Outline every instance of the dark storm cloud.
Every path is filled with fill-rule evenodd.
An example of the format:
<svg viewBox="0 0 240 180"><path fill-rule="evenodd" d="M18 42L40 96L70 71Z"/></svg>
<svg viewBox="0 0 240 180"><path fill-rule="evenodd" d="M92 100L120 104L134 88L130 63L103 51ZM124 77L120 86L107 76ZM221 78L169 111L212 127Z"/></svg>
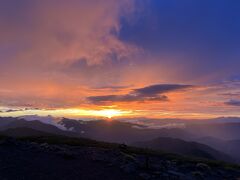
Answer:
<svg viewBox="0 0 240 180"><path fill-rule="evenodd" d="M181 90L186 89L193 87L194 86L189 85L169 84L155 84L157 85L153 85L142 88L134 89L130 92L128 94L120 95L115 95L95 96L91 96L87 98L87 100L95 104L98 104L110 102L130 102L137 101L135 102L152 101L167 101L168 99L169 98L165 95L162 94L164 93Z"/></svg>

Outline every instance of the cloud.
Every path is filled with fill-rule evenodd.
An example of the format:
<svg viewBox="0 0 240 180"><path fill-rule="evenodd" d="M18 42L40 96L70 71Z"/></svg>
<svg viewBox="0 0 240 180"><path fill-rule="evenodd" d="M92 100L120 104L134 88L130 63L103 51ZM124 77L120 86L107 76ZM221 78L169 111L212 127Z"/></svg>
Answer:
<svg viewBox="0 0 240 180"><path fill-rule="evenodd" d="M167 101L168 99L169 98L165 95L162 94L165 93L170 92L187 89L193 87L192 85L169 84L155 84L157 85L153 85L142 88L134 89L127 94L121 95L113 95L95 96L91 96L87 98L87 100L94 104L99 104L111 102L134 102L153 101Z"/></svg>
<svg viewBox="0 0 240 180"><path fill-rule="evenodd" d="M140 95L128 94L125 95L115 95L97 96L91 96L87 98L89 101L95 104L99 104L109 102L125 102L142 101L165 101L169 99L167 97L163 95L159 95L156 97L144 97Z"/></svg>
<svg viewBox="0 0 240 180"><path fill-rule="evenodd" d="M9 109L4 112L14 112L23 111L25 110L19 109Z"/></svg>
<svg viewBox="0 0 240 180"><path fill-rule="evenodd" d="M52 107L77 106L85 96L85 90L80 89L85 86L92 87L101 86L111 84L117 80L113 78L117 76L116 69L105 64L126 61L139 49L134 46L119 39L118 34L120 27L119 19L134 10L134 0L71 0L67 1L63 0L39 1L22 0L20 3L18 0L4 0L0 2L0 85L5 89L0 89L0 105L7 106L23 106ZM112 81L108 80L112 77ZM75 69L71 68L73 65Z"/></svg>
<svg viewBox="0 0 240 180"><path fill-rule="evenodd" d="M147 127L136 126L132 126L135 128L146 129L173 129L177 128L184 129L186 127L185 123L168 123L170 124L157 125L153 123L154 124L148 123L143 124Z"/></svg>
<svg viewBox="0 0 240 180"><path fill-rule="evenodd" d="M0 113L5 113L18 112L24 111L35 110L39 110L39 108L23 108L13 109L7 108L9 109L1 110L0 109Z"/></svg>
<svg viewBox="0 0 240 180"><path fill-rule="evenodd" d="M106 89L119 90L128 88L131 86L99 86L101 87L96 87L93 89L105 90Z"/></svg>
<svg viewBox="0 0 240 180"><path fill-rule="evenodd" d="M240 106L240 100L230 100L227 102L225 102L226 105L235 106Z"/></svg>
<svg viewBox="0 0 240 180"><path fill-rule="evenodd" d="M118 85L114 86L108 85L110 86L105 86L93 87L92 89L96 91L102 91L117 92L122 91L130 88L132 86L116 86Z"/></svg>
<svg viewBox="0 0 240 180"><path fill-rule="evenodd" d="M113 0L71 0L67 2L63 0L43 1L32 1L24 0L21 4L17 0L7 1L3 0L0 4L0 47L5 49L2 54L6 60L0 60L1 61L22 61L22 63L35 64L56 65L55 63L65 64L67 62L74 61L85 58L89 64L93 64L100 63L105 60L109 59L109 56L114 54L117 58L122 59L135 50L132 46L119 40L117 36L120 27L118 19L134 9L134 0L125 0L121 1Z"/></svg>
<svg viewBox="0 0 240 180"><path fill-rule="evenodd" d="M160 112L175 112L179 115L186 112L231 115L240 115L236 108L228 108L223 102L233 99L239 99L238 93L239 89L239 38L238 34L240 28L238 20L240 16L235 3L219 3L213 2L209 5L209 1L194 2L190 1L174 3L167 0L158 1L154 0L133 0L54 0L47 1L26 0L0 0L0 106L11 109L16 109L28 107L45 109L68 108L99 108L93 104L127 102L123 105L119 104L118 108L144 110L152 110L153 114ZM227 77L231 77L223 85L205 90L191 91L186 93L174 94L172 98L168 92L190 88L179 83L189 84L208 85L220 82ZM175 84L146 86L150 84L167 83L171 82ZM167 104L157 103L163 101L168 101L168 95L171 100ZM220 94L230 92L229 97ZM128 108L128 102L137 102L133 104ZM144 87L137 89L132 89L135 87ZM152 101L146 104L142 102ZM223 107L219 109L219 103Z"/></svg>
<svg viewBox="0 0 240 180"><path fill-rule="evenodd" d="M184 89L186 89L192 87L192 85L188 85L172 84L156 84L158 85L153 85L142 88L136 89L134 91L135 93L148 96L151 96L159 94L168 92L173 91Z"/></svg>
<svg viewBox="0 0 240 180"><path fill-rule="evenodd" d="M229 92L220 94L218 95L227 96L230 97L228 96L233 97L240 97L240 92L236 92L232 93L233 92Z"/></svg>

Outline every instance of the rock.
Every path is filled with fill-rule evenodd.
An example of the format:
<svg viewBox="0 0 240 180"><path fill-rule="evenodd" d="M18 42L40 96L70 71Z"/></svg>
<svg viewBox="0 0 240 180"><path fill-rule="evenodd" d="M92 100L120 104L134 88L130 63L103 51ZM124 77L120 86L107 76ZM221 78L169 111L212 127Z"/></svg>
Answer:
<svg viewBox="0 0 240 180"><path fill-rule="evenodd" d="M168 160L166 162L166 166L170 167L172 164L172 162Z"/></svg>
<svg viewBox="0 0 240 180"><path fill-rule="evenodd" d="M184 163L186 164L177 165L178 169L184 172L189 172L197 170L196 169L196 168L195 164L188 163Z"/></svg>
<svg viewBox="0 0 240 180"><path fill-rule="evenodd" d="M203 163L199 163L196 165L197 169L198 169L202 171L209 171L212 169L206 164Z"/></svg>
<svg viewBox="0 0 240 180"><path fill-rule="evenodd" d="M127 163L129 164L125 164L120 167L124 172L129 173L135 173L137 170L137 166L133 163Z"/></svg>
<svg viewBox="0 0 240 180"><path fill-rule="evenodd" d="M123 153L122 154L123 156L125 161L128 162L128 161L133 162L137 161L136 160L135 157L129 154Z"/></svg>
<svg viewBox="0 0 240 180"><path fill-rule="evenodd" d="M113 167L115 165L112 163L108 163L107 166L109 167Z"/></svg>
<svg viewBox="0 0 240 180"><path fill-rule="evenodd" d="M12 138L8 138L1 140L1 143L0 144L6 146L17 146L19 143L16 139Z"/></svg>
<svg viewBox="0 0 240 180"><path fill-rule="evenodd" d="M104 155L101 153L92 152L91 155L93 161L106 162L108 162L107 157L108 156Z"/></svg>
<svg viewBox="0 0 240 180"><path fill-rule="evenodd" d="M76 154L73 153L69 151L60 151L58 152L56 153L65 159L70 160L76 159Z"/></svg>
<svg viewBox="0 0 240 180"><path fill-rule="evenodd" d="M159 164L153 163L155 164L151 164L151 169L161 171L165 171L167 168L160 163Z"/></svg>
<svg viewBox="0 0 240 180"><path fill-rule="evenodd" d="M125 144L120 144L119 147L120 150L123 151L127 150L127 145Z"/></svg>
<svg viewBox="0 0 240 180"><path fill-rule="evenodd" d="M182 173L174 171L168 171L168 174L172 177L178 179L186 179L186 175Z"/></svg>
<svg viewBox="0 0 240 180"><path fill-rule="evenodd" d="M43 143L39 145L41 146L39 147L46 149L50 148L49 147L48 143Z"/></svg>
<svg viewBox="0 0 240 180"><path fill-rule="evenodd" d="M153 172L153 174L158 175L162 175L162 172L158 171L154 171L156 172Z"/></svg>
<svg viewBox="0 0 240 180"><path fill-rule="evenodd" d="M202 173L198 171L195 171L191 173L194 178L198 180L203 180L204 178L203 174Z"/></svg>
<svg viewBox="0 0 240 180"><path fill-rule="evenodd" d="M169 175L167 173L164 173L160 174L160 179L166 180L164 179L169 180L170 179Z"/></svg>
<svg viewBox="0 0 240 180"><path fill-rule="evenodd" d="M139 177L144 180L148 180L151 179L151 175L147 173L141 173L140 172Z"/></svg>

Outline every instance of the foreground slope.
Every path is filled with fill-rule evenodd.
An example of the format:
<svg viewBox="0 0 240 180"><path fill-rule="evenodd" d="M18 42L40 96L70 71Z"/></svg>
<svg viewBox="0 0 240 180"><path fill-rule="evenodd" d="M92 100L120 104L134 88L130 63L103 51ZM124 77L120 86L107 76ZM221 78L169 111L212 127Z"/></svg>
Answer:
<svg viewBox="0 0 240 180"><path fill-rule="evenodd" d="M1 164L0 173L0 179L9 179L7 180L24 179L28 180L33 179L39 180L48 179L68 180L103 179L111 180L114 179L118 180L147 179L154 180L161 179L165 180L172 179L188 180L199 179L229 179L233 180L240 177L240 168L239 166L216 161L209 161L202 159L189 158L178 155L164 153L150 150L131 147L119 144L106 143L82 138L73 138L61 136L46 136L42 137L28 137L17 139L3 137L0 142L0 160Z"/></svg>

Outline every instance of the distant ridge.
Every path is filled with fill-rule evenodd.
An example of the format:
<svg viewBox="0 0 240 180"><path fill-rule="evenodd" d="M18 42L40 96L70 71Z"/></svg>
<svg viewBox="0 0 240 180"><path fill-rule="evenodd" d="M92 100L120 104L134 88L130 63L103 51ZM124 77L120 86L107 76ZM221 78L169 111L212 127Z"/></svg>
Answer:
<svg viewBox="0 0 240 180"><path fill-rule="evenodd" d="M236 162L231 157L206 145L204 144L199 143L195 142L190 142L175 138L165 137L161 137L148 141L143 141L134 143L132 144L138 147L147 148L148 148L156 150L161 150L167 152L175 153L183 155L192 156L203 158L212 159L216 160L216 159L225 161Z"/></svg>

